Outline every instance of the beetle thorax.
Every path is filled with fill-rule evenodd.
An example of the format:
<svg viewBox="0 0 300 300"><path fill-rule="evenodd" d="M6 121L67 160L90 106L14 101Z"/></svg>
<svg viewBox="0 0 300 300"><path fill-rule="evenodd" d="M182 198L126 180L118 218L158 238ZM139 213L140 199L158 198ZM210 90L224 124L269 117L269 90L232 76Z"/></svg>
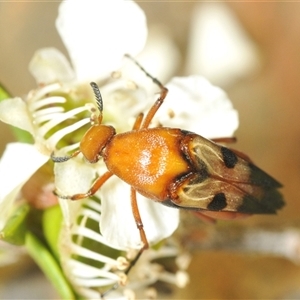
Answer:
<svg viewBox="0 0 300 300"><path fill-rule="evenodd" d="M187 174L190 170L189 164L186 160L181 148L181 141L185 134L180 129L152 128L128 132L114 136L111 141L103 151L103 157L109 171L116 175L133 187L140 193L152 199L159 201L164 201L169 195L169 187L176 181L178 176Z"/></svg>

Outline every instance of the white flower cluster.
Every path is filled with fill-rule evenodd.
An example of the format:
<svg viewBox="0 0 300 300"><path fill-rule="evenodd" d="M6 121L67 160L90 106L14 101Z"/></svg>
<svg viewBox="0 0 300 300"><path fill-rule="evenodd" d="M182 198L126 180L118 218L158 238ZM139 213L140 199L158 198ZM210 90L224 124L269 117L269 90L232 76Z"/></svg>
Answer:
<svg viewBox="0 0 300 300"><path fill-rule="evenodd" d="M19 192L24 184L36 170L48 161L50 153L60 148L59 153L63 155L77 148L79 143L71 143L70 135L75 135L90 122L90 112L94 110L93 105L83 105L92 100L92 92L87 82L90 80L99 82L104 104L104 123L113 125L119 132L129 130L135 116L140 112L149 109L153 103L155 95L149 96L149 88L140 86L139 78L134 77L137 71L130 72L138 66L128 67L129 62L124 63L124 53L136 55L143 49L147 36L146 19L141 9L132 1L91 1L87 2L75 1L62 1L56 26L69 52L73 69L62 53L53 48L49 48L38 50L30 64L30 70L37 82L41 87L29 93L26 99L17 98L4 100L0 104L0 120L30 132L36 142L32 145L19 143L8 144L0 163L0 230L3 228ZM84 238L88 238L108 248L112 248L123 253L140 247L140 236L133 218L130 203L130 187L114 176L94 195L101 200L101 206L90 199L76 202L61 199L60 203L64 219L60 241L61 261L66 275L79 292L86 297L96 298L95 288L106 286L119 281L120 277L111 271L118 268L116 259L88 249L80 242ZM200 76L192 76L184 78L174 78L167 86L170 92L165 102L155 117L154 124L185 129L210 137L231 136L238 125L237 113L233 108L225 93ZM86 192L94 179L105 171L105 164L101 161L94 165L88 164L79 156L61 164L55 164L55 186L61 195L70 195ZM179 212L138 195L138 204L148 242L153 245L170 236L179 224ZM151 283L159 279L176 283L175 277L163 272L153 272L151 262L155 251L151 250L141 260L149 271L147 277ZM101 268L96 268L85 262L74 258L74 256L88 257L103 264ZM85 225L89 218L100 224L100 232L95 232ZM120 78L112 78L111 73L116 70L120 72ZM168 255L162 246L160 256ZM178 256L178 251L173 247L171 253ZM182 285L186 280L179 280L177 284ZM146 77L141 70L139 77Z"/></svg>

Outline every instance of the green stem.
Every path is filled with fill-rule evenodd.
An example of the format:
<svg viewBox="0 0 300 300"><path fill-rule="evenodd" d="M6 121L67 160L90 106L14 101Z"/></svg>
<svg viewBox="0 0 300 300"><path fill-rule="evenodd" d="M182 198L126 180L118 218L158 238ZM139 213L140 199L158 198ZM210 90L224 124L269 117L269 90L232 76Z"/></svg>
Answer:
<svg viewBox="0 0 300 300"><path fill-rule="evenodd" d="M77 299L72 289L63 274L61 269L59 265L52 254L40 240L34 235L30 232L27 232L26 237L25 244L29 253L34 260L37 264L42 270L46 276L50 281L63 299L69 300L72 299Z"/></svg>

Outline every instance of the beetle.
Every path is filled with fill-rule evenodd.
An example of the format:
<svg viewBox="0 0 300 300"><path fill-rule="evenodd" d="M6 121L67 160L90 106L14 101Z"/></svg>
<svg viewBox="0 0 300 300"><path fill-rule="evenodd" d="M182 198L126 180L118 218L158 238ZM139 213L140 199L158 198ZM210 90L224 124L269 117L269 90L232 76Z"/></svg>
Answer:
<svg viewBox="0 0 300 300"><path fill-rule="evenodd" d="M224 138L209 140L195 133L177 128L158 127L149 128L150 123L167 96L168 90L162 83L147 72L135 59L127 55L160 89L160 95L145 116L142 112L138 115L131 131L117 134L114 127L102 124L103 112L103 102L99 88L96 83L91 83L95 96L99 112L97 123L92 125L83 136L78 150L68 156L58 157L52 154L52 160L56 163L62 163L76 156L80 153L91 163L96 163L101 157L106 165L107 171L95 180L90 189L85 193L69 196L57 195L65 199L77 200L93 196L111 176L115 175L131 186L131 203L133 216L140 234L142 245L139 255L150 246L145 234L137 203L136 193L170 207L188 209L196 212L222 218L222 214L273 214L285 204L283 198L278 189L282 186L279 182L253 164L247 156L239 152L228 148L217 143L232 142L234 138Z"/></svg>

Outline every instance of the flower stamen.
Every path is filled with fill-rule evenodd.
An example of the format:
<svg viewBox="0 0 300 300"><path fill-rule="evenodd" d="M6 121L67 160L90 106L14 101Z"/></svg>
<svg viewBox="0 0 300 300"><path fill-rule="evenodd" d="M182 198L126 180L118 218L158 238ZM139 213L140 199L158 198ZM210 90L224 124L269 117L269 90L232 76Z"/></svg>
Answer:
<svg viewBox="0 0 300 300"><path fill-rule="evenodd" d="M32 90L28 95L27 100L30 104L32 109L35 110L39 108L40 106L40 104L36 101L38 101L42 98L45 98L46 95L50 93L61 89L61 84L59 83L54 83L56 84L47 85L41 88L36 90Z"/></svg>

